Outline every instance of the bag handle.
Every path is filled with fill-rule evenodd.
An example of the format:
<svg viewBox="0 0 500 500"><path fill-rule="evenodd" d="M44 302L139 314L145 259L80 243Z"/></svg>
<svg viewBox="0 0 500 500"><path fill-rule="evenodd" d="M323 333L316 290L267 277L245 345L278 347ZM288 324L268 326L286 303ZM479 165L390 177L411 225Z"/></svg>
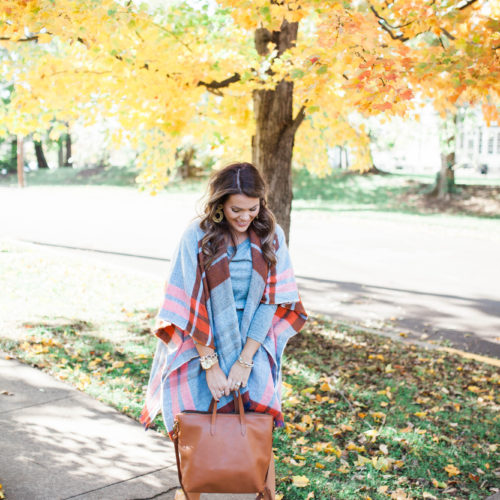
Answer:
<svg viewBox="0 0 500 500"><path fill-rule="evenodd" d="M242 437L246 435L246 424L244 408L240 391L238 389L233 392L233 396L235 404L235 409L236 413L240 415L240 424ZM213 398L210 406L212 409L212 413L210 429L210 433L212 436L215 435L216 430L216 426L217 404Z"/></svg>
<svg viewBox="0 0 500 500"><path fill-rule="evenodd" d="M232 391L234 403L235 413L239 413L239 408L238 399L236 394L235 391ZM213 397L212 399L209 406L208 412L211 413L212 413L214 406L217 403Z"/></svg>

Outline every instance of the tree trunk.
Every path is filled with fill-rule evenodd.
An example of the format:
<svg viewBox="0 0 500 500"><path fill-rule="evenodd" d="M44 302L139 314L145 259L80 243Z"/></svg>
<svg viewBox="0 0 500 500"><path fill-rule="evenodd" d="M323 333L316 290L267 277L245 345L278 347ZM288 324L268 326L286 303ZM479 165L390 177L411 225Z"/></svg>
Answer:
<svg viewBox="0 0 500 500"><path fill-rule="evenodd" d="M41 169L47 169L49 168L44 154L41 141L34 141L35 152L37 160L38 168Z"/></svg>
<svg viewBox="0 0 500 500"><path fill-rule="evenodd" d="M24 166L23 143L23 136L18 136L16 140L17 144L17 165L18 183L19 187L23 188L25 187L24 176Z"/></svg>
<svg viewBox="0 0 500 500"><path fill-rule="evenodd" d="M62 136L58 138L58 168L60 168L64 166L64 155L63 142L64 140Z"/></svg>
<svg viewBox="0 0 500 500"><path fill-rule="evenodd" d="M305 117L303 106L294 119L293 114L293 82L281 80L273 90L254 90L253 95L254 112L256 123L256 132L252 139L252 160L254 164L261 172L268 185L269 191L268 201L270 209L274 212L278 222L282 227L288 242L289 236L292 193L291 167L295 133L298 127ZM278 57L286 50L293 46L297 37L298 23L289 23L284 20L279 31L270 33L267 29L260 28L255 31L255 45L259 55L267 55L269 42L275 44L278 50Z"/></svg>
<svg viewBox="0 0 500 500"><path fill-rule="evenodd" d="M11 141L10 159L9 160L8 172L13 173L17 172L17 153L18 141L17 137L14 137Z"/></svg>
<svg viewBox="0 0 500 500"><path fill-rule="evenodd" d="M455 162L455 153L453 152L447 155L441 153L441 166L437 181L437 199L447 199L453 191L454 185L454 175L453 166Z"/></svg>
<svg viewBox="0 0 500 500"><path fill-rule="evenodd" d="M443 123L442 127L444 138L441 139L441 163L440 170L436 177L436 182L432 190L428 195L441 200L448 200L455 189L455 177L454 173L456 136L457 131L458 113L455 113L451 119L449 118ZM448 129L451 125L451 131Z"/></svg>
<svg viewBox="0 0 500 500"><path fill-rule="evenodd" d="M176 156L177 158L181 157L181 164L178 170L181 179L187 179L193 177L194 172L194 168L193 161L195 154L195 148L192 146L188 146L190 147L183 148L177 151Z"/></svg>
<svg viewBox="0 0 500 500"><path fill-rule="evenodd" d="M64 162L64 166L70 167L72 164L71 158L72 154L72 141L69 128L68 126L68 131L66 135L65 136L65 144L66 148Z"/></svg>

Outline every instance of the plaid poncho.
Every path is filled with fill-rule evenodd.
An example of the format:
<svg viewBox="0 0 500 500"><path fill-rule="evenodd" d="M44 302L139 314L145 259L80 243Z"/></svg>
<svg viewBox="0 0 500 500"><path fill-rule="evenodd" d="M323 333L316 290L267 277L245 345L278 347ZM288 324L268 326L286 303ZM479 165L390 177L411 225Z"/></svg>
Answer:
<svg viewBox="0 0 500 500"><path fill-rule="evenodd" d="M254 365L247 384L242 393L246 409L273 414L277 426L284 425L281 410L281 360L286 341L301 329L307 317L299 297L283 231L278 225L275 240L277 263L270 268L263 258L259 236L249 229L252 260L252 271L249 290L240 328L235 307L226 248L222 248L208 269L204 268L201 258L201 239L204 234L197 219L185 232L173 257L169 277L165 286L164 301L158 315L154 334L159 338L151 370L144 408L140 420L147 428L161 409L167 430L171 433L175 414L185 410L206 411L212 399L194 342L216 348L220 366L226 375L241 353L251 321L259 303L274 304L278 306L264 341L254 357ZM233 399L231 395L222 397L218 405L221 411L232 411Z"/></svg>

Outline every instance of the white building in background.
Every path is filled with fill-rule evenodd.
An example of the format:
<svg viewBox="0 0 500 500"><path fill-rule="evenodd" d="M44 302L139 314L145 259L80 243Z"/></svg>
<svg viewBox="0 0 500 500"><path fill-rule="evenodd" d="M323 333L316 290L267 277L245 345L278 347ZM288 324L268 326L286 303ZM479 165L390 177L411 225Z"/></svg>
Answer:
<svg viewBox="0 0 500 500"><path fill-rule="evenodd" d="M439 171L441 166L440 119L435 110L428 104L419 110L420 120L404 119L396 117L382 124L378 118L371 119L370 126L378 139L377 144L372 144L372 154L375 165L382 170L393 172L424 174L435 173ZM455 148L455 170L467 175L479 176L486 173L496 176L500 175L500 125L493 122L489 127L484 120L481 109L469 109L465 119L458 124Z"/></svg>
<svg viewBox="0 0 500 500"><path fill-rule="evenodd" d="M500 126L493 124L489 127L482 119L478 118L473 121L465 121L459 125L456 149L456 163L459 168L470 168L476 170L481 170L486 166L488 172L500 173Z"/></svg>
<svg viewBox="0 0 500 500"><path fill-rule="evenodd" d="M370 127L377 137L376 144L372 144L372 155L375 165L382 170L392 172L426 174L432 174L439 171L441 162L440 155L439 126L437 114L432 106L426 105L419 109L419 119L413 118L402 119L396 116L382 124L379 117L373 117L370 121Z"/></svg>

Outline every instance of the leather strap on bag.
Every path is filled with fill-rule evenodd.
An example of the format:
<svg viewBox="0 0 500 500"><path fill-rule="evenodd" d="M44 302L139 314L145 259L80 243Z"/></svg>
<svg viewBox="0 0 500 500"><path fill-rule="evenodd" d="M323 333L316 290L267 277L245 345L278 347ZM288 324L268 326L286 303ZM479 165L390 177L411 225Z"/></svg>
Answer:
<svg viewBox="0 0 500 500"><path fill-rule="evenodd" d="M177 419L174 423L173 433L172 436L174 444L176 459L179 483L184 494L187 500L190 500L189 494L185 489L183 484L182 475L180 464L180 457L178 447L178 423ZM239 414L242 432L242 435L245 435L246 429L244 413L244 409L240 392L238 390L233 392L233 396L235 404L235 412ZM217 409L217 405L214 399L212 399L209 409L212 413L211 432L213 427L214 434L216 429L215 425ZM267 500L272 500L272 494L266 486L263 492L258 492L258 499ZM266 481L269 474L269 466L266 475Z"/></svg>

